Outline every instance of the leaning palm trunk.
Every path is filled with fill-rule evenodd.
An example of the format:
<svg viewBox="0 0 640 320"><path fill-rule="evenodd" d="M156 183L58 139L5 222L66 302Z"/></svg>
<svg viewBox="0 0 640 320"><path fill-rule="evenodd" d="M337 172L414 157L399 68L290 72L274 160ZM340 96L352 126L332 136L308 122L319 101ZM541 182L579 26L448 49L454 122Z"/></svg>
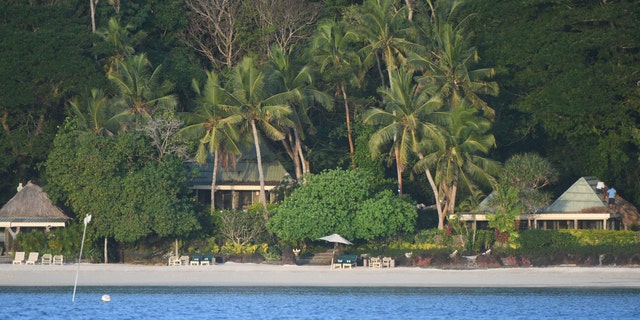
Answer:
<svg viewBox="0 0 640 320"><path fill-rule="evenodd" d="M425 169L425 173L427 176L430 185L434 194L438 216L438 230L444 230L444 225L445 211L440 200L440 194L438 190L437 186L429 169ZM419 158L422 159L425 157L421 154L418 154Z"/></svg>
<svg viewBox="0 0 640 320"><path fill-rule="evenodd" d="M259 199L262 204L263 210L263 216L265 220L268 220L268 212L266 202L266 195L264 179L264 175L262 165L261 154L256 124L255 125L255 120L251 120L251 124L253 133L254 143L256 151L257 164L259 177L260 187Z"/></svg>

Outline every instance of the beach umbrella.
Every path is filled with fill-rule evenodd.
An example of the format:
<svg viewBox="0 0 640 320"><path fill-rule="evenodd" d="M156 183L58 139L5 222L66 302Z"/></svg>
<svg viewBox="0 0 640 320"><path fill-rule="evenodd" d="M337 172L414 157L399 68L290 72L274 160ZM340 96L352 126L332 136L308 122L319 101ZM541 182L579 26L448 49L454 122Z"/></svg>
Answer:
<svg viewBox="0 0 640 320"><path fill-rule="evenodd" d="M323 240L334 243L333 252L332 250L331 270L333 267L333 261L335 253L335 250L338 243L349 245L354 245L350 241L341 236L341 235L334 233L334 234L327 236L319 238L319 240Z"/></svg>

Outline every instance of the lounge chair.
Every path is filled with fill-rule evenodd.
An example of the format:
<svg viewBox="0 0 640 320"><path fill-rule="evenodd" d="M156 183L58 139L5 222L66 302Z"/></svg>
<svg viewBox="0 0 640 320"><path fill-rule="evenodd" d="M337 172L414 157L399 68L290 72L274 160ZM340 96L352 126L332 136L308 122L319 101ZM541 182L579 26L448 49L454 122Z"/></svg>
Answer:
<svg viewBox="0 0 640 320"><path fill-rule="evenodd" d="M180 259L181 265L183 265L188 266L190 261L190 260L189 256L180 256L179 261Z"/></svg>
<svg viewBox="0 0 640 320"><path fill-rule="evenodd" d="M53 257L52 264L55 265L63 265L64 259L63 255L54 255Z"/></svg>
<svg viewBox="0 0 640 320"><path fill-rule="evenodd" d="M369 266L372 268L381 268L382 266L382 259L379 257L371 257L369 262Z"/></svg>
<svg viewBox="0 0 640 320"><path fill-rule="evenodd" d="M44 265L51 265L52 261L52 254L44 254L41 259L41 264Z"/></svg>
<svg viewBox="0 0 640 320"><path fill-rule="evenodd" d="M195 254L194 254L193 258L190 262L190 265L200 265L202 258L201 254L197 253Z"/></svg>
<svg viewBox="0 0 640 320"><path fill-rule="evenodd" d="M25 252L16 252L14 257L13 264L22 264L24 262L25 256Z"/></svg>
<svg viewBox="0 0 640 320"><path fill-rule="evenodd" d="M181 262L179 257L177 256L170 256L168 260L168 265L171 266L176 266L181 265Z"/></svg>
<svg viewBox="0 0 640 320"><path fill-rule="evenodd" d="M39 257L39 252L30 252L27 261L26 259L26 264L29 265L35 265Z"/></svg>
<svg viewBox="0 0 640 320"><path fill-rule="evenodd" d="M395 260L390 257L383 257L382 260L382 267L385 268L390 268L395 267Z"/></svg>
<svg viewBox="0 0 640 320"><path fill-rule="evenodd" d="M203 257L201 263L200 261L200 265L208 265L215 264L215 259L213 254L205 254Z"/></svg>

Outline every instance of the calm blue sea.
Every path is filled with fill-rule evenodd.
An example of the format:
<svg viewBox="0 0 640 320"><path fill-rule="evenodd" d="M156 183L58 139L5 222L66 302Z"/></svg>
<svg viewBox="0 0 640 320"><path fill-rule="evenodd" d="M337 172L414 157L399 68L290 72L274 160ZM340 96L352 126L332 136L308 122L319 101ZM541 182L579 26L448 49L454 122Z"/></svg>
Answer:
<svg viewBox="0 0 640 320"><path fill-rule="evenodd" d="M1 317L5 319L569 319L640 319L640 289L581 289L501 288L341 288L297 287L293 288L273 287L77 287L75 302L72 302L73 287L0 287L0 304L3 310ZM110 294L111 302L100 302L103 294Z"/></svg>

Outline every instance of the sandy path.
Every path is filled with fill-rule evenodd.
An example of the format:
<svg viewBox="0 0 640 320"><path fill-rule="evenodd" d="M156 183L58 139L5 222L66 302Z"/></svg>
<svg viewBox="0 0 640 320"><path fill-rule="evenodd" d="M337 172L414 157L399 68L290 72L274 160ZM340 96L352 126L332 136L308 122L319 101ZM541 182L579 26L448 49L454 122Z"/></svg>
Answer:
<svg viewBox="0 0 640 320"><path fill-rule="evenodd" d="M640 288L640 267L595 267L591 268L571 267L479 269L473 270L447 270L426 268L400 267L389 269L374 269L359 267L352 269L332 270L327 266L287 266L259 264L240 264L229 262L212 266L151 266L116 264L103 265L97 264L80 264L78 276L78 286L362 286L417 287L623 287ZM0 286L73 286L78 266L74 264L59 266L37 265L33 266L1 264L0 269Z"/></svg>

